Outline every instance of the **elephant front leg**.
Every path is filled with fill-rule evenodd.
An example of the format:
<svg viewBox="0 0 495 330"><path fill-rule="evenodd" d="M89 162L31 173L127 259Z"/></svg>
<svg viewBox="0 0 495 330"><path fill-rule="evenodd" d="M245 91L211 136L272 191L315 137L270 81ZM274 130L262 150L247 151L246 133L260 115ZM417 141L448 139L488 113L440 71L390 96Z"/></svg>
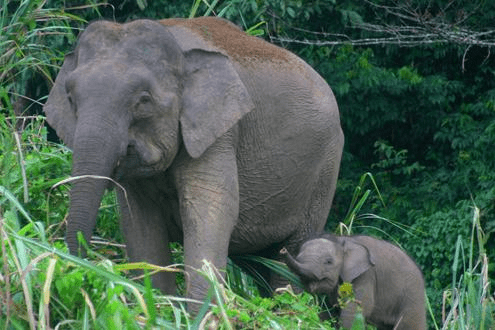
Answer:
<svg viewBox="0 0 495 330"><path fill-rule="evenodd" d="M356 313L360 312L366 321L370 317L373 311L375 302L374 293L374 276L369 273L365 273L352 282L352 286L354 294L354 301L349 302L341 311L341 318L343 326L350 329L356 320Z"/></svg>
<svg viewBox="0 0 495 330"><path fill-rule="evenodd" d="M342 309L340 316L342 322L342 326L346 329L351 329L355 321L357 321L357 313L362 311L360 308L360 304L357 302L349 302L346 306L346 307Z"/></svg>
<svg viewBox="0 0 495 330"><path fill-rule="evenodd" d="M215 145L209 148L201 157L194 159L184 152L179 156L179 160L174 169L174 175L179 198L180 212L184 238L184 261L187 273L187 296L193 299L203 301L208 291L209 285L203 276L196 271L202 268L205 260L210 262L219 270L223 272L226 266L230 237L238 218L239 208L239 194L236 159L233 148L227 142L223 146L218 140ZM197 311L200 305L189 305L192 312Z"/></svg>
<svg viewBox="0 0 495 330"><path fill-rule="evenodd" d="M131 261L136 262L144 261L159 266L168 266L171 262L171 255L169 245L169 227L171 223L170 216L163 214L162 209L154 202L155 198L150 197L150 182L127 182L124 186L126 194L119 188L117 188L118 195L121 212L121 223L126 243L126 249ZM159 289L164 293L174 295L176 294L176 287L175 272L161 271L152 276L153 286Z"/></svg>

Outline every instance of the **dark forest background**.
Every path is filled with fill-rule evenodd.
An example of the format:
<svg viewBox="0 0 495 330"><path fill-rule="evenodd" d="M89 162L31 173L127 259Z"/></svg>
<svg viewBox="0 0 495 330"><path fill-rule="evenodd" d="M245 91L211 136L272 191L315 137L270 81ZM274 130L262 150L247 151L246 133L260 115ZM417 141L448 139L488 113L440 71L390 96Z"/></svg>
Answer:
<svg viewBox="0 0 495 330"><path fill-rule="evenodd" d="M488 276L495 280L495 60L495 1L415 0L402 1L386 0L355 1L321 0L224 0L207 2L175 1L124 0L101 3L90 1L0 1L0 85L1 112L8 127L11 112L20 117L39 115L65 54L74 47L79 32L91 21L101 19L123 22L140 18L160 18L216 15L229 19L249 32L290 50L304 59L322 75L333 89L339 104L346 141L337 192L327 224L328 231L337 232L343 223L355 233L365 233L393 241L406 250L417 262L423 271L433 312L440 321L440 306L447 290L471 265L471 259L458 256L487 252L489 262ZM32 191L49 189L48 184L70 174L69 162L40 166L39 173L32 174ZM41 199L31 198L22 203L34 218L47 216ZM4 169L2 187L22 179ZM49 128L47 140L58 142L57 138ZM22 189L13 188L12 194L22 196ZM59 221L64 218L63 207L59 207ZM21 131L23 122L17 121L17 128ZM8 209L0 203L0 211Z"/></svg>

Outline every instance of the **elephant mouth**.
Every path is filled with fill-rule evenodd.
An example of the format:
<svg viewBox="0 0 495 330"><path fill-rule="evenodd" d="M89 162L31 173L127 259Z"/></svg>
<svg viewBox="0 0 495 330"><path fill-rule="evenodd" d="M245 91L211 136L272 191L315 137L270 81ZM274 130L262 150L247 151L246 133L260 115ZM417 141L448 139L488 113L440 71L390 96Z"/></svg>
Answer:
<svg viewBox="0 0 495 330"><path fill-rule="evenodd" d="M337 286L336 282L330 279L325 278L321 280L306 281L304 284L308 292L313 293L326 293L331 291Z"/></svg>
<svg viewBox="0 0 495 330"><path fill-rule="evenodd" d="M133 146L129 146L127 150L127 154L119 159L117 163L115 168L113 177L118 181L131 177L137 177L146 178L151 177L160 172L159 162L151 164L144 162L141 158L136 150Z"/></svg>

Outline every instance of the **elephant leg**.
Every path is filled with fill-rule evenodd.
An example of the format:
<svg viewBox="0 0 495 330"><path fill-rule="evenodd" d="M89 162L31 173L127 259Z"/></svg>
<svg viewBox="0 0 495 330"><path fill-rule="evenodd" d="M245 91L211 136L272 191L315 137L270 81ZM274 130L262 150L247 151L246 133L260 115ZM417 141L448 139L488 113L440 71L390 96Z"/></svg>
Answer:
<svg viewBox="0 0 495 330"><path fill-rule="evenodd" d="M356 314L359 310L360 305L354 302L349 302L341 311L340 317L342 322L342 326L346 329L351 329L354 322L356 318Z"/></svg>
<svg viewBox="0 0 495 330"><path fill-rule="evenodd" d="M158 206L153 200L148 192L150 184L149 182L126 182L124 186L126 194L119 188L117 188L119 203L121 211L121 224L126 242L127 252L131 261L136 262L144 261L155 265L166 266L171 263L171 258L169 244L169 235L170 217L163 213L163 208ZM176 294L176 288L175 273L163 271L157 273L152 276L152 280L153 286L159 289L164 293L173 295Z"/></svg>
<svg viewBox="0 0 495 330"><path fill-rule="evenodd" d="M374 293L374 289L375 283L374 278L370 272L363 274L353 281L352 284L355 301L348 304L341 312L341 318L344 327L350 329L355 320L356 312L360 311L365 319L366 321L370 317L373 311L375 302Z"/></svg>
<svg viewBox="0 0 495 330"><path fill-rule="evenodd" d="M397 321L395 325L394 324L394 329L401 330L422 330L426 329L426 316L423 304L415 304L415 306L411 306L410 308L404 309L403 313L399 316Z"/></svg>
<svg viewBox="0 0 495 330"><path fill-rule="evenodd" d="M308 183L312 190L303 208L298 213L293 215L295 219L288 219L287 223L300 223L300 226L294 230L293 234L283 244L291 255L297 255L302 244L313 236L314 234L323 232L333 200L336 187L341 157L341 152L336 152L335 145L344 145L343 136L339 127L331 131L334 133L330 143L324 146L326 149L321 149L321 158L317 167L320 170L314 182ZM284 279L278 279L278 284L275 274L272 282L276 285L284 284ZM281 255L277 255L278 261ZM283 257L281 261L286 261ZM302 217L306 220L301 221Z"/></svg>
<svg viewBox="0 0 495 330"><path fill-rule="evenodd" d="M230 236L238 219L239 207L239 194L236 159L234 149L226 137L220 138L198 158L193 159L185 151L179 154L172 170L176 181L176 186L179 198L179 205L184 237L184 261L188 275L187 286L188 297L202 301L207 294L209 285L202 275L198 274L195 270L202 268L204 259L210 262L218 269L223 271L226 266ZM200 306L191 305L190 309L193 313Z"/></svg>

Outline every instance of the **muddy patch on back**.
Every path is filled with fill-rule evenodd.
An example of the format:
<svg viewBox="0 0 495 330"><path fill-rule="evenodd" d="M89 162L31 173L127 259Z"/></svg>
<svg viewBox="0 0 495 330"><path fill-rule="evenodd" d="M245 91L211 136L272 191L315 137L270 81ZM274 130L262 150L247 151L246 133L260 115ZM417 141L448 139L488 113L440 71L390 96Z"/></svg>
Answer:
<svg viewBox="0 0 495 330"><path fill-rule="evenodd" d="M289 62L290 54L285 50L269 43L260 38L249 36L235 25L227 20L210 17L202 17L193 19L171 19L161 20L160 23L170 26L177 25L186 27L198 34L205 40L209 41L215 46L226 51L229 56L239 61L244 60L280 61Z"/></svg>

